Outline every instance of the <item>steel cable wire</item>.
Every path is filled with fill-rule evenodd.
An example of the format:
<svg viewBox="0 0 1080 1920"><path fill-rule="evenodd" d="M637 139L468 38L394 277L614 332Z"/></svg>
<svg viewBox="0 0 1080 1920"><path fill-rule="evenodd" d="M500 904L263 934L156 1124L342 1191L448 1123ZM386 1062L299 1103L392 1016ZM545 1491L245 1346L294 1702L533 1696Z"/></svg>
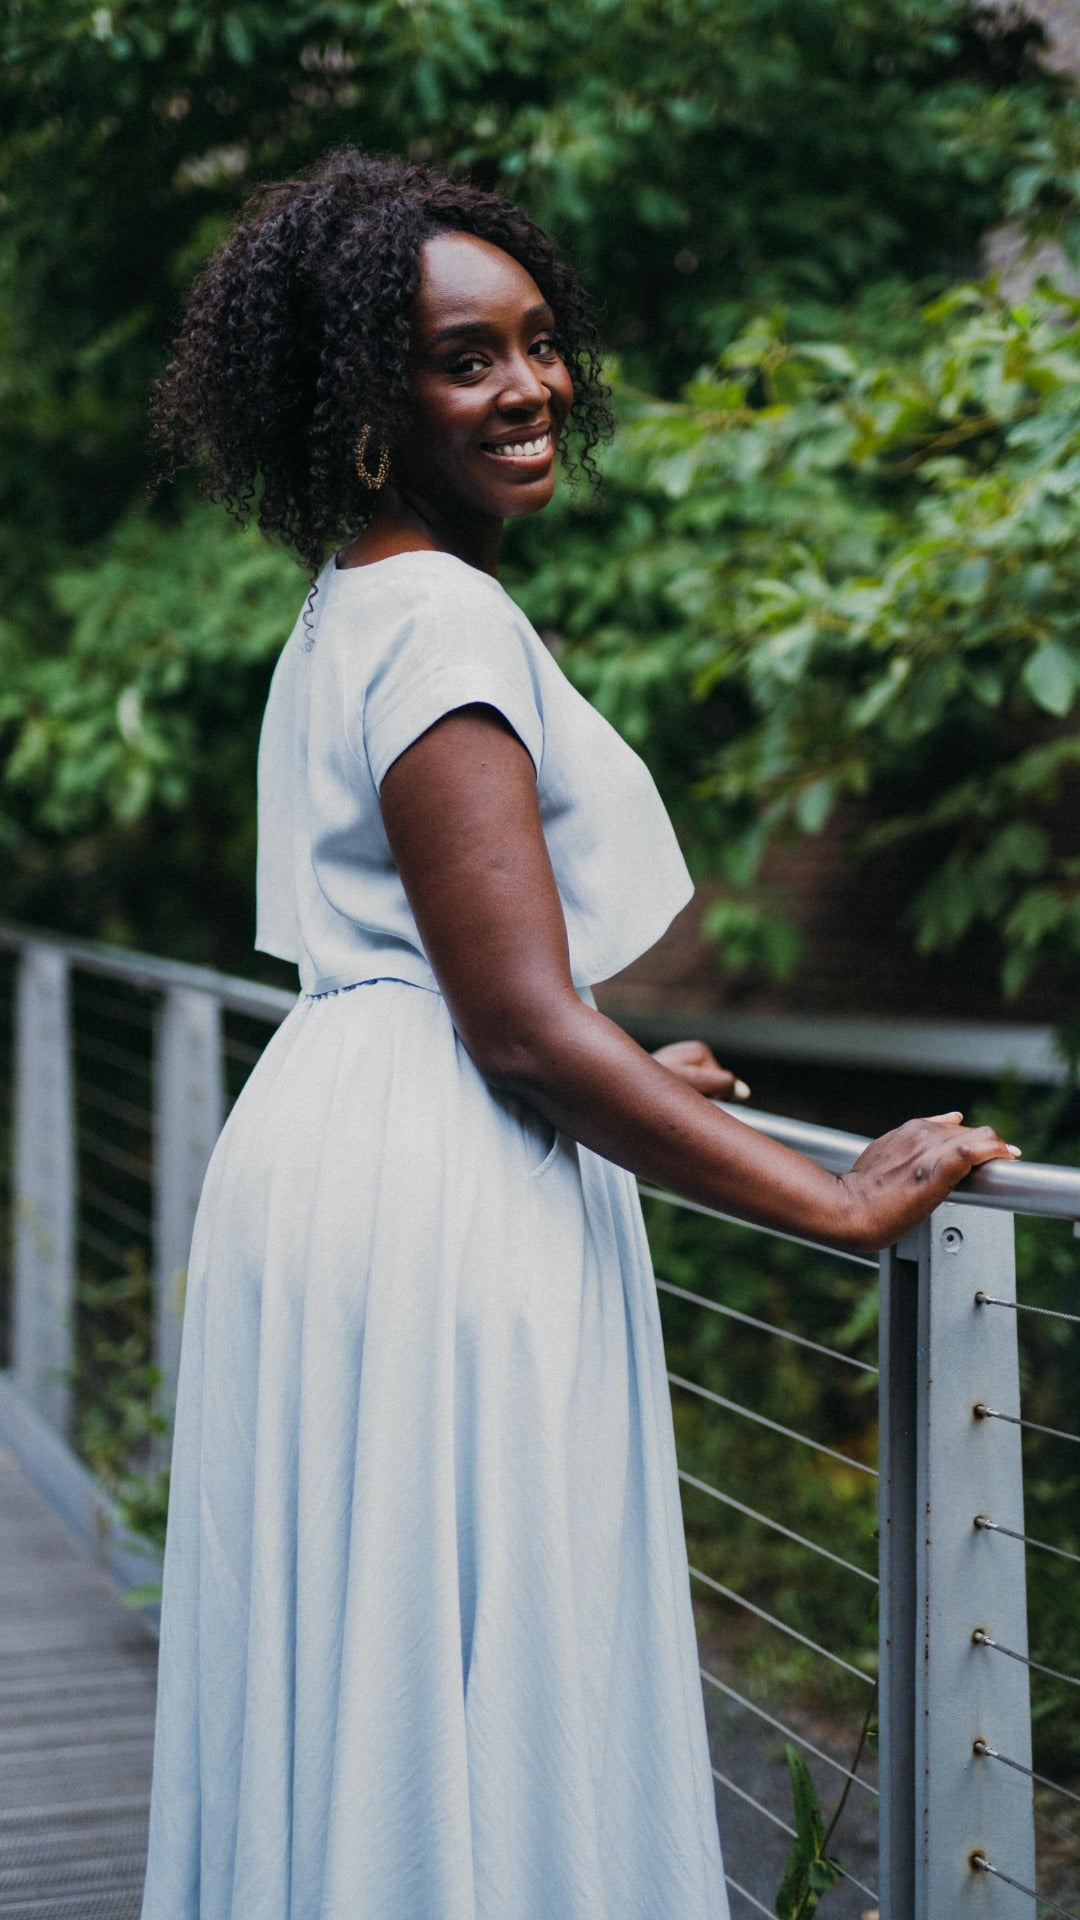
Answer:
<svg viewBox="0 0 1080 1920"><path fill-rule="evenodd" d="M715 1780L757 1811L761 1815L792 1838L798 1839L796 1829L749 1793L739 1786L720 1770L713 1766L712 1771Z"/></svg>
<svg viewBox="0 0 1080 1920"><path fill-rule="evenodd" d="M974 1416L979 1419L999 1419L1015 1426L1049 1436L1059 1438L1074 1444L1080 1444L1080 1435L1064 1430L1056 1429L1028 1419L1019 1415L1011 1415L978 1402L972 1409Z"/></svg>
<svg viewBox="0 0 1080 1920"><path fill-rule="evenodd" d="M1024 1894L1036 1904L1059 1916L1064 1920L1080 1920L1080 1916L1017 1880L993 1864L980 1850L970 1855L970 1865L973 1870L989 1873Z"/></svg>
<svg viewBox="0 0 1080 1920"><path fill-rule="evenodd" d="M80 1205L84 1202L116 1224L127 1227L142 1238L149 1238L152 1232L152 1223L147 1215L139 1213L100 1189L93 1182L83 1181L79 1183L79 1199Z"/></svg>
<svg viewBox="0 0 1080 1920"><path fill-rule="evenodd" d="M992 1520L987 1516L980 1514L974 1517L974 1527L979 1531L991 1531L1030 1545L1074 1563L1080 1565L1080 1554L1043 1541L1026 1533L1018 1532Z"/></svg>
<svg viewBox="0 0 1080 1920"><path fill-rule="evenodd" d="M994 1759L1080 1806L1080 1795L1010 1757L1003 1754L989 1746L987 1742L980 1738L973 1741L973 1751L980 1757L989 1757Z"/></svg>
<svg viewBox="0 0 1080 1920"><path fill-rule="evenodd" d="M879 1583L878 1577L859 1567L854 1563L779 1523L779 1522L679 1468L680 1480L826 1559L877 1587Z"/></svg>
<svg viewBox="0 0 1080 1920"><path fill-rule="evenodd" d="M725 1871L724 1878L727 1886L744 1899L756 1911L766 1916L766 1920L775 1920L774 1910L767 1907Z"/></svg>
<svg viewBox="0 0 1080 1920"><path fill-rule="evenodd" d="M88 1035L76 1033L74 1044L74 1052L131 1073L148 1081L152 1076L152 1068L149 1059L107 1042L95 1039Z"/></svg>
<svg viewBox="0 0 1080 1920"><path fill-rule="evenodd" d="M880 1798L879 1789L805 1738L785 1723L771 1715L704 1667L698 1668L703 1679L755 1716L789 1738L869 1794L876 1798Z"/></svg>
<svg viewBox="0 0 1080 1920"><path fill-rule="evenodd" d="M79 1149L90 1157L151 1185L155 1183L154 1169L133 1155L127 1153L88 1129L76 1129L76 1141Z"/></svg>
<svg viewBox="0 0 1080 1920"><path fill-rule="evenodd" d="M121 1247L106 1236L98 1233L91 1227L83 1224L77 1228L76 1239L79 1244L102 1257L122 1267L129 1257L130 1249Z"/></svg>
<svg viewBox="0 0 1080 1920"><path fill-rule="evenodd" d="M98 994L86 990L80 981L74 988L78 1014L87 1011L100 1013L110 1020L116 1020L145 1030L153 1024L154 1011L153 1007Z"/></svg>
<svg viewBox="0 0 1080 1920"><path fill-rule="evenodd" d="M979 1290L974 1295L975 1304L981 1306L987 1305L1000 1307L1019 1313L1028 1313L1080 1325L1080 1315L1067 1312L1063 1310L1046 1308L1023 1302L1006 1300L989 1296Z"/></svg>
<svg viewBox="0 0 1080 1920"><path fill-rule="evenodd" d="M222 1050L225 1057L238 1063L252 1067L261 1059L264 1048L258 1048L243 1042L227 1038L222 1041Z"/></svg>
<svg viewBox="0 0 1080 1920"><path fill-rule="evenodd" d="M807 1248L818 1253L878 1272L878 1260L799 1236L786 1233L709 1207L639 1181L639 1193L668 1204L675 1205L709 1218L752 1231L765 1233L770 1237Z"/></svg>
<svg viewBox="0 0 1080 1920"><path fill-rule="evenodd" d="M688 1573L712 1590L798 1642L872 1688L875 1683L872 1677L830 1650L822 1646L737 1592L727 1587L691 1564Z"/></svg>
<svg viewBox="0 0 1080 1920"><path fill-rule="evenodd" d="M823 1454L876 1479L878 1474L876 1469L753 1410L669 1371L667 1377L671 1383L710 1402L790 1439L794 1440L815 1451Z"/></svg>
<svg viewBox="0 0 1080 1920"><path fill-rule="evenodd" d="M711 1771L717 1782L732 1792L792 1838L798 1839L797 1831L714 1766ZM876 1902L879 1897L877 1892L866 1885L847 1869L836 1865L842 1878L848 1881ZM1077 1916L1068 1916L1066 1920L1077 1920Z"/></svg>
<svg viewBox="0 0 1080 1920"><path fill-rule="evenodd" d="M1080 1688L1080 1677L1072 1676L1037 1661L996 1641L981 1628L973 1632L971 1638L973 1644L990 1648L1028 1667L1062 1683Z"/></svg>
<svg viewBox="0 0 1080 1920"><path fill-rule="evenodd" d="M787 1329L765 1321L666 1281L656 1280L658 1290L668 1293L720 1315L755 1328L841 1362L857 1370L876 1375L879 1371L877 1367Z"/></svg>
<svg viewBox="0 0 1080 1920"><path fill-rule="evenodd" d="M1046 1788L1064 1795L1071 1800L1077 1800L1078 1796L1072 1795L1053 1782L990 1748L984 1740L976 1739L972 1744L972 1752L979 1758L987 1757L997 1759L1023 1776L1041 1784ZM1049 1815L1034 1808L1034 1817L1044 1832L1062 1841L1071 1848L1076 1845L1076 1830L1067 1830Z"/></svg>
<svg viewBox="0 0 1080 1920"><path fill-rule="evenodd" d="M75 1080L76 1097L87 1105L148 1132L152 1130L152 1118L149 1108L110 1094L90 1086L85 1081Z"/></svg>

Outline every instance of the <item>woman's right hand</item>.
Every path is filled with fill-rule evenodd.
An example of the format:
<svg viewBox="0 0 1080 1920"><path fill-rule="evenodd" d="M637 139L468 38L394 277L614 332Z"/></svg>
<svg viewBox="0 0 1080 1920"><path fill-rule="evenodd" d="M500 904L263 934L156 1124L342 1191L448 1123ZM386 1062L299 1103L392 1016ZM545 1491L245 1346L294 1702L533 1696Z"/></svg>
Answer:
<svg viewBox="0 0 1080 1920"><path fill-rule="evenodd" d="M876 1252L892 1244L919 1224L973 1168L995 1159L1019 1157L1020 1149L1007 1144L991 1126L964 1127L960 1111L909 1121L870 1143L840 1183L846 1194L847 1217L843 1242L861 1251Z"/></svg>

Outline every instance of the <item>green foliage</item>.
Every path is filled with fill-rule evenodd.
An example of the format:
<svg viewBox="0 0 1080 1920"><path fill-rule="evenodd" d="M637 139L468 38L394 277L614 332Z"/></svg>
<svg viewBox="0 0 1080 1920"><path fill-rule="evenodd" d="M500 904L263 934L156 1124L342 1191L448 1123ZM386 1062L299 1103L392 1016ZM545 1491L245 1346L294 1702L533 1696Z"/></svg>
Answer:
<svg viewBox="0 0 1080 1920"><path fill-rule="evenodd" d="M706 923L732 970L757 965L782 978L797 965L799 948L776 895L754 885L770 844L822 829L847 795L870 807L865 854L906 841L919 845L924 879L910 903L910 930L923 952L948 949L981 925L1002 938L1004 986L1012 993L1047 962L1071 970L1080 955L1080 859L1053 829L1062 800L1075 793L1080 747L1074 716L1080 669L1074 614L1080 576L1080 307L1048 291L1015 310L988 289L962 288L928 311L920 353L892 363L828 342L787 342L777 318L756 322L673 404L619 390L624 425L601 507L562 506L552 524L518 530L519 592L539 625L567 635L570 671L655 767L699 872L719 871L729 886ZM108 898L110 932L139 938L146 847L158 872L164 837L174 889L194 904L213 856L220 898L234 903L215 957L230 960L247 927L253 836L251 795L258 713L273 659L304 590L292 562L199 506L169 525L135 508L106 541L52 576L49 599L68 648L27 651L13 622L6 628L0 717L9 741L5 830L26 882L58 860L74 866L71 911Z"/></svg>
<svg viewBox="0 0 1080 1920"><path fill-rule="evenodd" d="M855 634L859 577L883 566L904 505L872 472L874 449L851 439L851 407L866 410L870 438L887 433L888 395L874 391L875 352L910 347L920 290L942 291L1010 201L1041 230L1072 236L1077 118L1066 89L1030 58L1037 31L948 0L525 0L282 0L129 0L94 8L68 0L14 0L0 29L5 140L0 156L0 543L6 586L0 731L8 767L0 802L4 911L237 965L249 955L253 740L268 669L300 594L287 564L231 537L181 497L147 518L145 404L187 282L253 184L292 171L342 139L433 160L515 193L567 243L604 305L606 343L622 356L627 442L612 464L611 501L523 534L519 554L542 559L529 598L580 641L582 680L616 713L665 778L701 867L722 866L734 896L715 907L715 933L735 964L790 972L797 949L777 907L745 893L763 845L777 828L815 831L861 775L857 742L845 759L820 741L849 662L880 720L937 697L919 662L897 702L860 663L882 640ZM1011 889L1010 851L987 846L1006 890L1018 957L1074 942L1074 915L1055 876L1029 871L1030 899ZM1071 697L1071 642L1053 631L1025 662L1025 697L1053 720ZM828 654L828 670L797 737L784 720ZM784 301L797 351L758 317ZM823 651L818 630L838 614L852 631ZM635 394L675 393L689 380L683 404L665 407ZM778 688L780 712L770 732L757 719ZM894 433L902 434L905 402L895 375ZM760 818L753 784L766 769Z"/></svg>
<svg viewBox="0 0 1080 1920"><path fill-rule="evenodd" d="M100 480L106 440L131 451L145 378L155 365L176 292L253 182L289 171L339 140L414 154L508 187L569 241L607 303L613 343L631 348L655 379L657 363L688 369L728 337L746 296L831 304L892 274L949 276L997 214L1022 152L1026 201L1041 210L1061 194L1055 131L1061 89L1025 57L1034 30L990 24L978 6L938 0L530 0L509 8L497 0L285 0L280 4L136 0L89 9L79 0L14 0L3 28L7 214L13 282L12 340L34 347L32 365L12 370L28 424L51 440L73 426ZM115 513L113 486L96 506ZM46 312L51 331L30 331Z"/></svg>
<svg viewBox="0 0 1080 1920"><path fill-rule="evenodd" d="M174 528L162 527L139 512L120 524L100 557L59 571L51 580L52 604L67 618L68 638L64 652L10 664L10 677L0 697L0 720L18 727L5 776L11 785L36 796L39 824L60 834L76 832L106 817L123 827L142 817L152 804L169 811L190 805L201 779L211 778L222 749L222 733L242 719L281 644L282 609L298 596L301 578L295 565L251 535L232 538L218 513L199 507Z"/></svg>
<svg viewBox="0 0 1080 1920"><path fill-rule="evenodd" d="M0 836L10 859L5 908L20 917L199 960L233 964L250 953L255 842L254 791L258 728L272 666L307 585L296 563L250 534L238 533L218 510L197 505L173 523L153 521L137 507L99 547L71 556L40 593L46 620L67 645L29 650L15 624L0 630L0 727L9 745L0 790Z"/></svg>
<svg viewBox="0 0 1080 1920"><path fill-rule="evenodd" d="M824 1851L824 1827L815 1789L805 1762L790 1743L785 1743L784 1753L791 1780L797 1836L793 1844L786 1872L776 1899L777 1920L812 1920L822 1895L841 1877L840 1868Z"/></svg>
<svg viewBox="0 0 1080 1920"><path fill-rule="evenodd" d="M113 1497L120 1520L156 1554L164 1548L169 1479L168 1469L157 1462L168 1426L160 1406L161 1374L151 1361L150 1282L144 1259L133 1248L123 1269L96 1279L83 1270L77 1280L76 1305L79 1333L74 1381L76 1447ZM149 1589L139 1592L136 1605L154 1596Z"/></svg>
<svg viewBox="0 0 1080 1920"><path fill-rule="evenodd" d="M896 362L823 341L787 340L779 316L759 319L672 405L621 392L624 421L601 514L570 524L553 552L531 528L524 535L522 593L538 619L576 642L569 663L584 689L652 759L700 870L721 871L731 890L709 920L731 967L764 960L778 974L794 959L773 899L751 887L770 844L821 831L842 799L856 796L871 813L861 850L868 855L902 841L918 844L924 880L910 902L910 930L923 952L947 950L980 925L1002 935L1004 988L1013 993L1045 962L1073 971L1080 959L1080 859L1053 829L1061 801L1078 793L1080 654L1075 612L1080 586L1080 304L1048 289L1012 308L990 287L963 286L927 310L919 350Z"/></svg>

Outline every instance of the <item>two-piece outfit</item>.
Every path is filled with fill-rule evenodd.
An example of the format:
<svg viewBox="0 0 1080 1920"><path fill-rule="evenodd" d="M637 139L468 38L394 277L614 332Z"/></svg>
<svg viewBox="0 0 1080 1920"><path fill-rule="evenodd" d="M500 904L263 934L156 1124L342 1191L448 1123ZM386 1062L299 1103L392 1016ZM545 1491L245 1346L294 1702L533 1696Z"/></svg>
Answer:
<svg viewBox="0 0 1080 1920"><path fill-rule="evenodd" d="M383 829L377 790L391 763L445 712L481 701L503 714L536 764L540 814L566 918L573 979L582 997L654 943L693 890L670 824L645 765L572 687L519 609L494 580L446 553L415 552L320 576L311 616L299 619L274 672L259 755L258 947L299 964L302 996L266 1048L225 1125L206 1176L190 1259L173 1453L145 1920L727 1920L655 1283L633 1178L486 1084L458 1037L413 920Z"/></svg>

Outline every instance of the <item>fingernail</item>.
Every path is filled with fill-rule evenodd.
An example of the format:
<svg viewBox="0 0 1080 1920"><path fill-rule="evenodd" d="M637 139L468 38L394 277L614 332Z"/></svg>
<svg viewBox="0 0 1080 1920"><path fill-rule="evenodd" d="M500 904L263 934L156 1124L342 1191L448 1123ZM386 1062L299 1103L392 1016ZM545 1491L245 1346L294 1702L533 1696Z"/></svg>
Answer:
<svg viewBox="0 0 1080 1920"><path fill-rule="evenodd" d="M749 1098L751 1090L747 1083L741 1079L736 1079L733 1089L733 1094L736 1099L744 1100Z"/></svg>
<svg viewBox="0 0 1080 1920"><path fill-rule="evenodd" d="M1022 1157L1022 1149L1015 1145L1009 1144L1007 1148L1008 1153L1013 1157Z"/></svg>

